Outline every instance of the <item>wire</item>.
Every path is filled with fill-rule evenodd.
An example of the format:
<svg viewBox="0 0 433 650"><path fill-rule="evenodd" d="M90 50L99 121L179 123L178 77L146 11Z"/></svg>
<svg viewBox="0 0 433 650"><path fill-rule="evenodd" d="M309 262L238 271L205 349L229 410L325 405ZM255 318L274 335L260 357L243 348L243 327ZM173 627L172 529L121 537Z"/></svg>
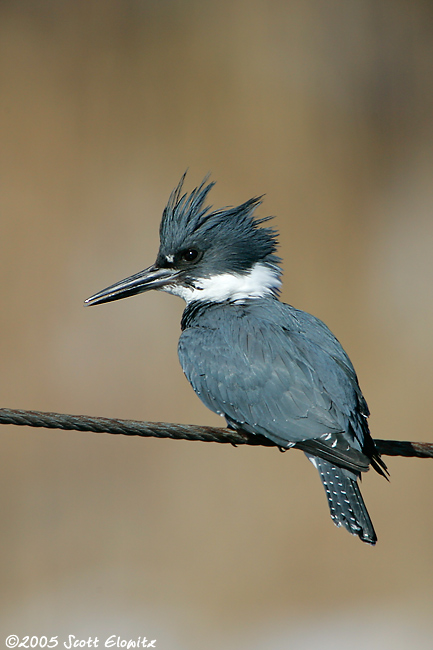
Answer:
<svg viewBox="0 0 433 650"><path fill-rule="evenodd" d="M14 409L0 408L0 424L8 424L55 429L86 431L122 435L190 440L238 445L270 446L279 447L263 436L229 429L195 425L187 425L158 422L149 422L88 416ZM374 439L376 447L380 455L426 458L433 458L433 443L383 440Z"/></svg>

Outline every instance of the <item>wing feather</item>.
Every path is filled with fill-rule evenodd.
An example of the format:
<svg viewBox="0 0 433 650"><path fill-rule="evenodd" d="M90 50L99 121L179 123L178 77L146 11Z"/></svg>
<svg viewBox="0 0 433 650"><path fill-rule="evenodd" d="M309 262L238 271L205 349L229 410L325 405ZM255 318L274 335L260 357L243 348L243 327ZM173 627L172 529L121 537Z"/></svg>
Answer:
<svg viewBox="0 0 433 650"><path fill-rule="evenodd" d="M353 367L340 344L321 321L276 300L256 301L250 306L212 306L190 319L179 340L179 358L185 374L202 401L212 410L225 416L230 424L268 437L281 446L289 446L306 441L320 440L319 447L326 448L327 457L341 455L365 471L368 460L362 453L363 436L361 414L369 412L359 388ZM342 439L339 444L334 442L335 435ZM309 442L309 449L315 445Z"/></svg>

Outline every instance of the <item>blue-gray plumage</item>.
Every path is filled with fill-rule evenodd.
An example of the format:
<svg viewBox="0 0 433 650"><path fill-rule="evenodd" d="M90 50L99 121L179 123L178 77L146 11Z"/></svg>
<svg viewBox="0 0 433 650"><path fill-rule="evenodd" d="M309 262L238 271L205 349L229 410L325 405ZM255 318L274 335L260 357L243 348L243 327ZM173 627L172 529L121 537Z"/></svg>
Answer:
<svg viewBox="0 0 433 650"><path fill-rule="evenodd" d="M311 315L279 301L280 275L279 259L276 255L276 234L273 229L259 226L268 219L254 219L254 211L261 201L256 197L239 206L213 211L204 205L212 184L205 181L189 195L182 193L184 175L165 207L160 228L160 250L153 266L96 294L87 300L86 304L99 304L152 289L164 290L184 298L187 304L182 319L178 353L184 373L197 394L207 407L226 418L229 427L268 437L283 449L294 447L303 450L318 471L326 492L333 521L372 545L377 538L358 487L358 477L371 466L384 476L386 467L376 450L368 428L368 408L359 386L354 368L341 345L323 322Z"/></svg>

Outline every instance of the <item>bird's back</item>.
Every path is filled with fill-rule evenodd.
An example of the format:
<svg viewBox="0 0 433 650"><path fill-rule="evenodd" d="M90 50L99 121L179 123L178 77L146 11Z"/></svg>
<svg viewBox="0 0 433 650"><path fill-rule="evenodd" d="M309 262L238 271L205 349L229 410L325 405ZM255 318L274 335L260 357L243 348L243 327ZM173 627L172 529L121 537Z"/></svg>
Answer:
<svg viewBox="0 0 433 650"><path fill-rule="evenodd" d="M352 364L338 341L324 324L318 319L270 297L237 303L204 304L194 303L185 310L182 322L183 331L179 343L179 356L184 372L194 389L206 405L216 412L226 416L230 423L267 436L283 447L329 434L341 433L353 449L355 456L362 451L368 430L366 423L368 408L360 390Z"/></svg>

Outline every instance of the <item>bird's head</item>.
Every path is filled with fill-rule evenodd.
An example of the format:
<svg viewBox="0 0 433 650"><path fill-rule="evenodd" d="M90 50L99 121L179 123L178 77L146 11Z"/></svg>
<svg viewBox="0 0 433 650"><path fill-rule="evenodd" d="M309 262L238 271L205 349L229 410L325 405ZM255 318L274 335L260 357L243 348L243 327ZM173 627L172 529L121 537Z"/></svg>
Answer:
<svg viewBox="0 0 433 650"><path fill-rule="evenodd" d="M89 306L123 298L153 289L162 290L180 296L188 303L196 300L213 302L236 301L278 294L281 285L279 259L275 254L277 246L276 232L268 227L259 227L270 218L254 219L254 211L261 202L261 197L254 198L236 207L229 207L214 211L204 203L214 183L205 178L201 184L189 194L182 194L185 173L171 194L163 215L160 227L160 248L154 265L103 290L84 301Z"/></svg>

